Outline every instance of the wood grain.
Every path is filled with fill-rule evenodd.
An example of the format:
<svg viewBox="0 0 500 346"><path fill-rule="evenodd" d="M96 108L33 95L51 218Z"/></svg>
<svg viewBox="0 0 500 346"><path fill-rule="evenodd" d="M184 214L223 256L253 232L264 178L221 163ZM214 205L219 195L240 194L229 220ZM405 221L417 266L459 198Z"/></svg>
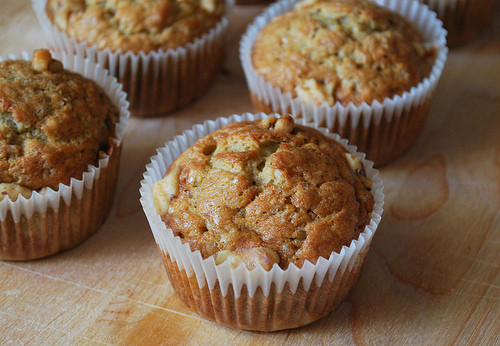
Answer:
<svg viewBox="0 0 500 346"><path fill-rule="evenodd" d="M82 245L53 257L30 262L0 262L0 344L209 344L476 344L487 345L500 344L500 11L482 36L469 45L452 50L437 90L424 131L413 147L400 159L381 168L386 194L385 212L359 283L349 298L329 316L303 328L273 333L255 333L229 329L204 320L185 307L170 286L157 249L138 200L138 190L144 167L157 148L177 134L204 120L252 110L245 80L239 64L238 41L249 22L265 5L236 6L232 14L227 59L213 87L192 105L161 119L131 119L126 133L115 204L103 228ZM44 46L44 40L28 0L2 0L0 11L0 56Z"/></svg>

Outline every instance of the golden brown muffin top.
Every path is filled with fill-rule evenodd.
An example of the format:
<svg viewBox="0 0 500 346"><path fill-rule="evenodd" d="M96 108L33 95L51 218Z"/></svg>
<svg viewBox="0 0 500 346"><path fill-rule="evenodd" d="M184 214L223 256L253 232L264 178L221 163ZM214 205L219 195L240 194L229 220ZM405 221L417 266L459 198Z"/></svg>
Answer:
<svg viewBox="0 0 500 346"><path fill-rule="evenodd" d="M89 45L96 45L100 49L130 51L137 53L141 51L148 52L161 49L174 49L193 41L206 33L220 21L223 15L225 5L224 0L48 0L47 11L49 17L58 28L80 42L85 42Z"/></svg>
<svg viewBox="0 0 500 346"><path fill-rule="evenodd" d="M294 10L276 17L260 31L253 47L252 60L256 72L276 87L280 87L284 93L290 92L293 97L298 97L304 102L310 101L319 105L325 102L332 107L337 101L346 106L350 102L357 104L364 102L370 103L375 100L381 101L385 98L399 95L415 86L431 72L431 53L424 48L422 36L412 24L398 14L366 0L309 0L299 2Z"/></svg>
<svg viewBox="0 0 500 346"><path fill-rule="evenodd" d="M275 262L285 269L291 262L301 267L306 259L314 263L321 256L326 258L354 240L369 222L374 200L370 191L371 181L366 176L360 159L349 153L337 142L312 128L294 124L291 116L284 116L278 119L272 117L259 121L233 123L199 140L172 163L163 179L153 186L153 197L156 210L169 228L191 246L192 251L199 250L204 258L215 254L217 263L229 260L234 267L241 262L246 263L249 269L260 263L268 271Z"/></svg>
<svg viewBox="0 0 500 346"><path fill-rule="evenodd" d="M45 187L58 188L59 183L69 184L71 177L80 178L89 165L97 163L99 152L107 150L110 138L114 136L115 125L119 116L118 109L96 83L78 74L64 70L61 62L53 59L47 50L39 50L34 53L33 61L11 60L0 62L0 195L7 194L13 199L12 193L20 193Z"/></svg>

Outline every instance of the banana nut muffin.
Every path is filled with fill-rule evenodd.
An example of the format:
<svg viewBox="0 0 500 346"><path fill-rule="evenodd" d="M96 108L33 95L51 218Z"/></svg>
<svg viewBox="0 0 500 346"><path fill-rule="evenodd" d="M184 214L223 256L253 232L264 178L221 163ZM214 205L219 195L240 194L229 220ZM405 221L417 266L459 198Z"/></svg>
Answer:
<svg viewBox="0 0 500 346"><path fill-rule="evenodd" d="M374 203L371 191L371 180L366 177L360 158L349 153L337 142L312 128L296 124L290 116L286 115L279 118L271 117L257 121L236 122L200 139L174 161L167 171L165 177L153 186L153 199L156 210L168 227L190 245L193 251L199 250L204 258L214 254L217 264L229 260L233 267L242 262L250 269L259 264L266 270L270 270L274 263L285 269L292 263L300 267L307 260L315 264L319 256L327 258L357 237L369 222Z"/></svg>
<svg viewBox="0 0 500 346"><path fill-rule="evenodd" d="M94 164L98 161L100 151L107 151L110 138L114 136L115 125L119 117L119 111L100 87L94 82L80 75L63 69L61 62L53 59L47 50L34 51L32 62L21 60L8 60L0 62L0 201L7 194L12 200L16 200L19 193L29 198L32 190L38 190L47 187L57 190L59 183L68 184L71 178L81 178L83 172L87 170L89 164Z"/></svg>
<svg viewBox="0 0 500 346"><path fill-rule="evenodd" d="M261 30L254 44L252 52L252 62L257 73L276 87L280 87L284 93L290 92L293 97L298 97L304 102L312 101L318 105L324 102L331 106L338 102L345 106L350 102L357 104L364 102L370 104L375 100L381 101L385 98L400 94L416 85L430 73L432 62L432 51L426 50L422 36L412 24L398 14L367 0L308 0L299 2L293 10L275 18Z"/></svg>
<svg viewBox="0 0 500 346"><path fill-rule="evenodd" d="M162 49L173 49L183 46L201 36L215 26L221 19L224 13L225 0L195 0L191 1L175 0L48 0L47 9L50 18L57 27L78 41L83 41L90 45L96 45L100 49L110 48L113 52L119 49L136 53L141 51L146 52Z"/></svg>

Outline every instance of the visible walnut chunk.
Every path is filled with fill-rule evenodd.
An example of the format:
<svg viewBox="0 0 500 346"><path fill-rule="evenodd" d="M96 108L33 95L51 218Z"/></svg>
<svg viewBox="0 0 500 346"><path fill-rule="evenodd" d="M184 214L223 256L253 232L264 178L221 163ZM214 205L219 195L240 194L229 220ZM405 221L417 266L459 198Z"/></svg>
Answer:
<svg viewBox="0 0 500 346"><path fill-rule="evenodd" d="M155 208L160 215L167 213L171 198L174 198L178 192L178 188L180 169L179 167L175 167L169 171L165 178L159 181L153 185L153 189L154 203Z"/></svg>
<svg viewBox="0 0 500 346"><path fill-rule="evenodd" d="M273 129L278 132L285 133L290 133L293 129L295 125L294 121L292 116L285 114L279 118L275 117L269 117L261 120L260 124L261 128L268 129Z"/></svg>
<svg viewBox="0 0 500 346"><path fill-rule="evenodd" d="M10 198L13 202L17 200L19 195L22 195L27 199L31 198L32 190L17 184L13 183L0 183L0 201L1 201L6 197Z"/></svg>
<svg viewBox="0 0 500 346"><path fill-rule="evenodd" d="M284 115L281 117L276 121L275 128L276 131L286 133L290 133L293 129L295 125L292 117L288 115Z"/></svg>
<svg viewBox="0 0 500 346"><path fill-rule="evenodd" d="M362 159L357 156L350 153L346 153L345 156L351 169L356 172L359 172L362 168Z"/></svg>
<svg viewBox="0 0 500 346"><path fill-rule="evenodd" d="M234 251L227 250L219 251L216 255L215 261L217 265L227 261L231 264L232 268L237 268L241 263L245 264L248 270L251 270L260 265L267 271L271 270L274 264L280 262L280 258L278 254L270 248L264 247L255 247L257 248L242 249L238 249Z"/></svg>
<svg viewBox="0 0 500 346"><path fill-rule="evenodd" d="M275 117L268 117L266 118L261 120L259 125L260 125L261 128L270 129L274 128L275 124L277 120L277 118Z"/></svg>
<svg viewBox="0 0 500 346"><path fill-rule="evenodd" d="M32 66L34 70L41 73L44 72L51 72L55 73L63 70L62 62L53 59L50 52L46 49L39 49L34 51L33 55Z"/></svg>

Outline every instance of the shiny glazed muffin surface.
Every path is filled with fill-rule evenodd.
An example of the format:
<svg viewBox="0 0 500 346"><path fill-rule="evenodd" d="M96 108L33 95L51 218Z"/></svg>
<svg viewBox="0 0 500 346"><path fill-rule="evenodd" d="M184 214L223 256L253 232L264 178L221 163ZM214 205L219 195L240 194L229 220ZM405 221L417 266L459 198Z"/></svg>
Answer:
<svg viewBox="0 0 500 346"><path fill-rule="evenodd" d="M293 97L298 97L304 102L311 101L318 105L325 102L332 107L337 101L344 105L351 103L358 104L365 102L369 104L375 100L381 101L409 90L429 74L432 62L432 50L426 50L421 35L413 25L396 13L365 0L310 0L299 2L293 10L275 18L259 33L252 50L252 63L257 72L276 87L280 87L284 93L291 92Z"/></svg>
<svg viewBox="0 0 500 346"><path fill-rule="evenodd" d="M120 49L124 52L130 51L136 53L141 51L146 52L161 49L173 49L185 45L206 33L220 21L224 12L225 0L159 0L155 1L151 0L49 0L47 7L47 12L53 23L61 30L78 41L85 42L89 45L96 45L100 49L108 48L114 51Z"/></svg>
<svg viewBox="0 0 500 346"><path fill-rule="evenodd" d="M28 198L32 190L37 190L45 187L58 188L59 183L69 184L71 177L79 179L84 171L88 170L88 165L97 163L100 151L106 151L110 138L114 136L115 125L119 116L118 110L101 88L94 82L80 75L63 69L62 65L58 60L53 60L47 51L37 51L32 61L10 60L0 62L0 192L16 199L16 193L23 193Z"/></svg>
<svg viewBox="0 0 500 346"><path fill-rule="evenodd" d="M301 267L306 259L314 263L321 256L326 258L354 240L369 222L374 202L370 189L371 181L366 176L360 159L346 151L340 144L312 128L294 124L292 117L284 116L279 119L272 117L261 121L234 123L200 139L173 162L163 179L153 186L153 195L155 207L168 227L190 245L193 251L199 250L204 258L214 254L217 264L229 260L233 267L245 262L249 270L259 264L268 270L276 263L286 269L291 262Z"/></svg>

